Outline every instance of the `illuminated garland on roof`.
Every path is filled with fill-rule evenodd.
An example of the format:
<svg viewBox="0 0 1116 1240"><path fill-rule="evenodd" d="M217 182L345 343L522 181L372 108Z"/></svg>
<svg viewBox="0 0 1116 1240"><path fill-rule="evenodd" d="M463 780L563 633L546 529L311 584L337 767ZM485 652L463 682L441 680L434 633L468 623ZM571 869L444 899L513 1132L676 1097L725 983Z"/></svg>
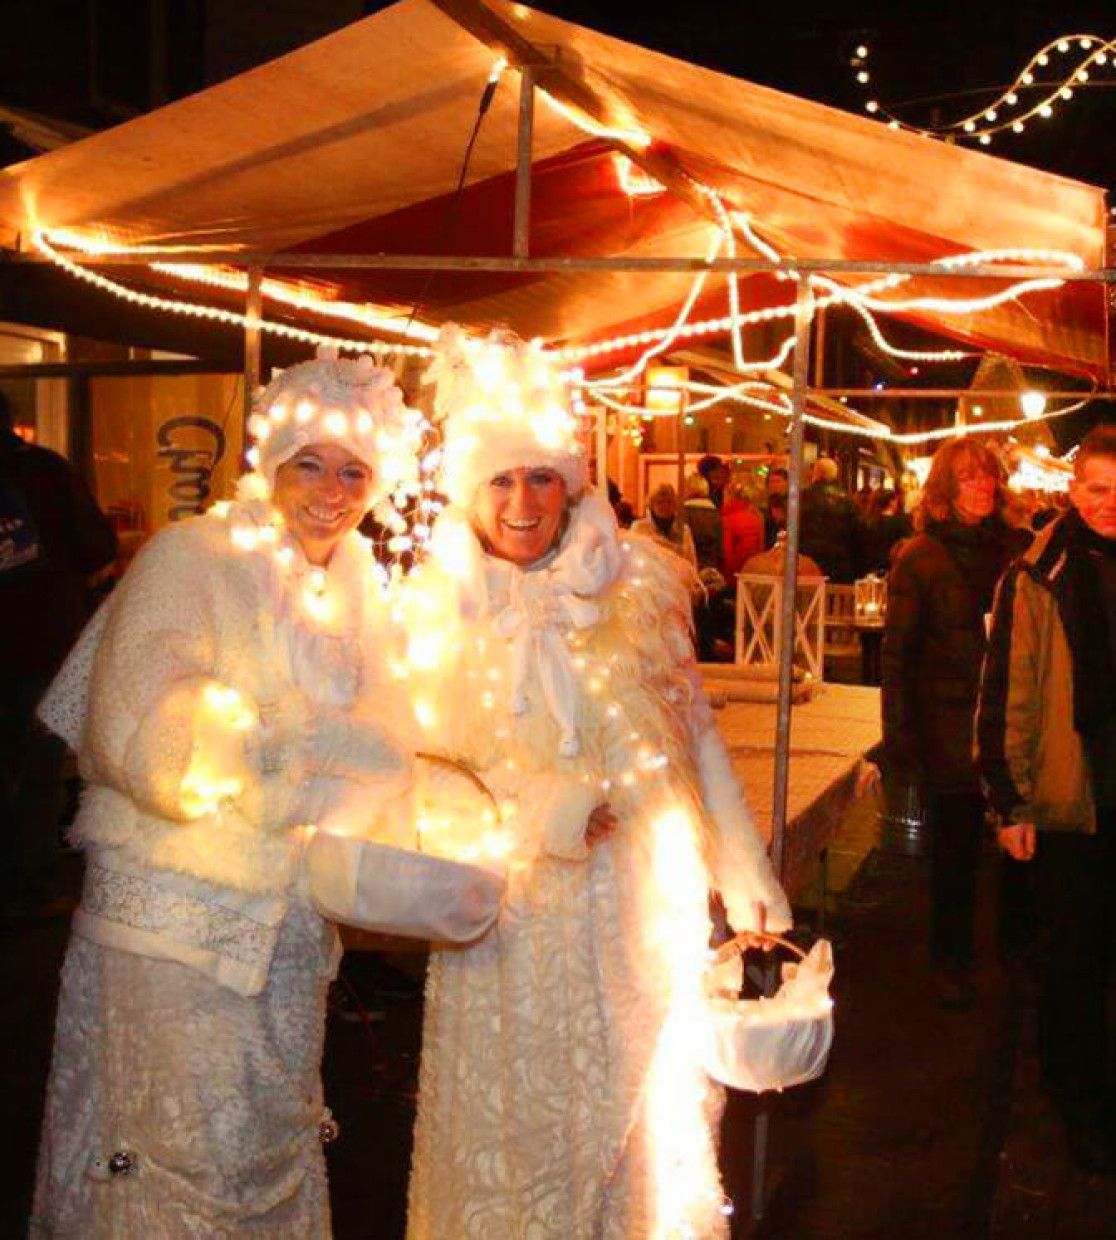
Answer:
<svg viewBox="0 0 1116 1240"><path fill-rule="evenodd" d="M939 125L917 126L904 121L873 96L867 99L864 106L869 113L886 120L889 127L927 136L977 140L982 146L990 145L994 136L1009 131L1020 135L1033 119L1049 120L1056 109L1074 98L1075 92L1091 82L1091 74L1110 72L1116 67L1116 40L1089 34L1073 34L1053 39L1032 55L1010 85L985 107ZM872 80L868 67L869 47L860 44L852 61L858 83L866 89ZM1057 57L1064 57L1062 64L1054 68L1052 76L1043 74ZM1032 102L1023 102L1023 95L1030 95Z"/></svg>

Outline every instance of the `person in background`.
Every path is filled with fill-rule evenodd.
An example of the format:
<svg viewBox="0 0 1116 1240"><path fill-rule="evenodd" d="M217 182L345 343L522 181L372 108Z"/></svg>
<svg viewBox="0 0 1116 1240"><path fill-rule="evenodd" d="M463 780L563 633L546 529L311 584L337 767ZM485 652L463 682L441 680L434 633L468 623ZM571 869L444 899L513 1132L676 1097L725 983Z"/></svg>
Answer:
<svg viewBox="0 0 1116 1240"><path fill-rule="evenodd" d="M699 572L708 568L721 572L723 561L723 526L720 513L710 498L708 481L699 473L688 475L685 481L685 498L683 506L683 516L690 529L695 547Z"/></svg>
<svg viewBox="0 0 1116 1240"><path fill-rule="evenodd" d="M112 564L117 550L116 535L74 467L59 454L24 441L14 430L11 406L0 392L0 641L5 655L0 662L0 829L4 852L0 872L0 915L11 917L54 911L50 880L58 854L58 833L65 800L62 776L65 746L34 720L37 703L71 647L92 609L91 577Z"/></svg>
<svg viewBox="0 0 1116 1240"><path fill-rule="evenodd" d="M786 498L789 487L789 473L784 467L770 467L766 477L763 509L765 536L764 549L773 548L778 530L786 527ZM781 513L781 523L776 523L776 513L772 512L773 507Z"/></svg>
<svg viewBox="0 0 1116 1240"><path fill-rule="evenodd" d="M913 523L909 515L901 510L900 495L893 489L882 489L873 493L871 506L862 530L862 556L861 569L866 573L887 574L893 548L913 532Z"/></svg>
<svg viewBox="0 0 1116 1240"><path fill-rule="evenodd" d="M934 456L915 521L920 532L901 546L891 565L882 653L883 744L888 777L921 790L931 837L931 909L930 946L939 1001L946 1007L965 1008L973 1002L974 916L977 871L984 831L986 804L973 758L973 717L986 641L985 621L999 576L1027 543L1003 522L1004 486L999 460L984 443L960 436L941 444Z"/></svg>
<svg viewBox="0 0 1116 1240"><path fill-rule="evenodd" d="M692 534L689 526L679 512L678 498L674 487L667 483L662 483L654 490L648 500L646 516L633 522L631 532L651 537L674 552L697 573L697 557Z"/></svg>
<svg viewBox="0 0 1116 1240"><path fill-rule="evenodd" d="M861 523L854 500L840 486L838 464L833 458L821 457L812 466L810 483L801 494L800 550L820 565L825 576L833 583L848 584L854 581L859 572Z"/></svg>
<svg viewBox="0 0 1116 1240"><path fill-rule="evenodd" d="M708 486L708 498L716 509L720 510L723 504L726 489L730 480L731 472L728 467L720 457L712 454L707 454L700 459L696 468L699 475L704 478Z"/></svg>
<svg viewBox="0 0 1116 1240"><path fill-rule="evenodd" d="M621 529L627 529L632 526L634 519L634 511L631 504L624 498L618 484L610 478L607 482L609 501Z"/></svg>
<svg viewBox="0 0 1116 1240"><path fill-rule="evenodd" d="M1109 1069L1112 1051L1106 1004L1112 969L1113 910L1116 906L1116 426L1107 424L1088 433L1075 456L1070 509L1041 531L1028 551L1010 568L997 593L977 712L976 735L979 763L987 794L999 820L997 840L1014 862L1034 870L1040 965L1039 1052L1043 1077L1062 1113L1071 1157L1085 1171L1116 1174L1116 1101Z"/></svg>
<svg viewBox="0 0 1116 1240"><path fill-rule="evenodd" d="M785 492L780 492L769 495L765 515L765 548L770 550L777 546L780 534L785 536L787 522L787 496Z"/></svg>
<svg viewBox="0 0 1116 1240"><path fill-rule="evenodd" d="M726 584L731 589L735 587L736 578L745 562L764 550L764 518L753 500L750 480L743 476L736 476L730 482L721 511L723 530L723 561Z"/></svg>

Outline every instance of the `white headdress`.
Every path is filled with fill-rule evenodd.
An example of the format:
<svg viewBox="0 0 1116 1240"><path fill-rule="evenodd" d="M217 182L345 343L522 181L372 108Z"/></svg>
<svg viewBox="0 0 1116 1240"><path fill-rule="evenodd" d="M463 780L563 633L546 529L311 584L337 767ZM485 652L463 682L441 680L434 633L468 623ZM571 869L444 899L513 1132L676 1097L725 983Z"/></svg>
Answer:
<svg viewBox="0 0 1116 1240"><path fill-rule="evenodd" d="M258 395L247 427L255 442L247 457L256 472L241 480L242 497L270 497L278 467L310 444L332 443L343 447L375 471L375 479L368 496L369 509L398 488L414 485L418 475L418 453L424 421L421 414L406 407L392 372L365 355L354 361L341 359L331 352L321 349L316 359L282 370Z"/></svg>
<svg viewBox="0 0 1116 1240"><path fill-rule="evenodd" d="M548 467L561 474L571 498L579 496L588 481L585 448L579 439L577 420L570 408L570 394L554 362L540 347L494 333L484 340L468 337L456 324L443 327L435 347L435 359L427 373L427 381L435 383L434 415L443 425L442 467L439 488L455 505L468 509L479 485L500 472L521 467Z"/></svg>

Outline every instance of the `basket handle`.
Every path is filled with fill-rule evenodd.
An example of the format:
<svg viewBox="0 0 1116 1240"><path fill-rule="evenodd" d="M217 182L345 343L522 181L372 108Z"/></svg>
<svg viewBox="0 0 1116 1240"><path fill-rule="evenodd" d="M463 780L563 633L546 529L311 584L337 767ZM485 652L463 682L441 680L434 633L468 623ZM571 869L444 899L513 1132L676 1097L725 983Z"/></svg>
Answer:
<svg viewBox="0 0 1116 1240"><path fill-rule="evenodd" d="M785 948L801 959L805 959L807 952L796 944L782 936L766 931L742 931L715 950L714 963L719 964L726 962L735 954L742 954L744 950L754 945L754 940L760 939Z"/></svg>
<svg viewBox="0 0 1116 1240"><path fill-rule="evenodd" d="M415 758L448 769L465 778L489 801L494 809L500 811L496 796L484 781L470 767L459 761L428 751L416 751Z"/></svg>

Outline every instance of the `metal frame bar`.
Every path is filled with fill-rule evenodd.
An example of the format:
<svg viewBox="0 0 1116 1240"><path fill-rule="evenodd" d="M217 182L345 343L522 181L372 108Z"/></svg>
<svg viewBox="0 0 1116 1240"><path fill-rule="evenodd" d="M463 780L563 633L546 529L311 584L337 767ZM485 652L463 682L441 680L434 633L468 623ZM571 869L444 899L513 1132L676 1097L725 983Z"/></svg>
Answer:
<svg viewBox="0 0 1116 1240"><path fill-rule="evenodd" d="M529 257L507 256L441 256L435 255L290 253L239 249L157 249L90 254L58 247L70 261L89 267L144 266L153 263L203 263L244 266L258 265L268 270L421 270L540 274L549 272L708 273L852 274L873 275L899 274L954 279L993 279L1001 281L1051 277L1064 282L1116 283L1116 267L1068 271L1062 268L1016 264L984 265L944 269L934 264L817 258L787 258L780 261L743 257L705 259L691 256ZM1 261L43 263L51 260L34 250L10 251Z"/></svg>

